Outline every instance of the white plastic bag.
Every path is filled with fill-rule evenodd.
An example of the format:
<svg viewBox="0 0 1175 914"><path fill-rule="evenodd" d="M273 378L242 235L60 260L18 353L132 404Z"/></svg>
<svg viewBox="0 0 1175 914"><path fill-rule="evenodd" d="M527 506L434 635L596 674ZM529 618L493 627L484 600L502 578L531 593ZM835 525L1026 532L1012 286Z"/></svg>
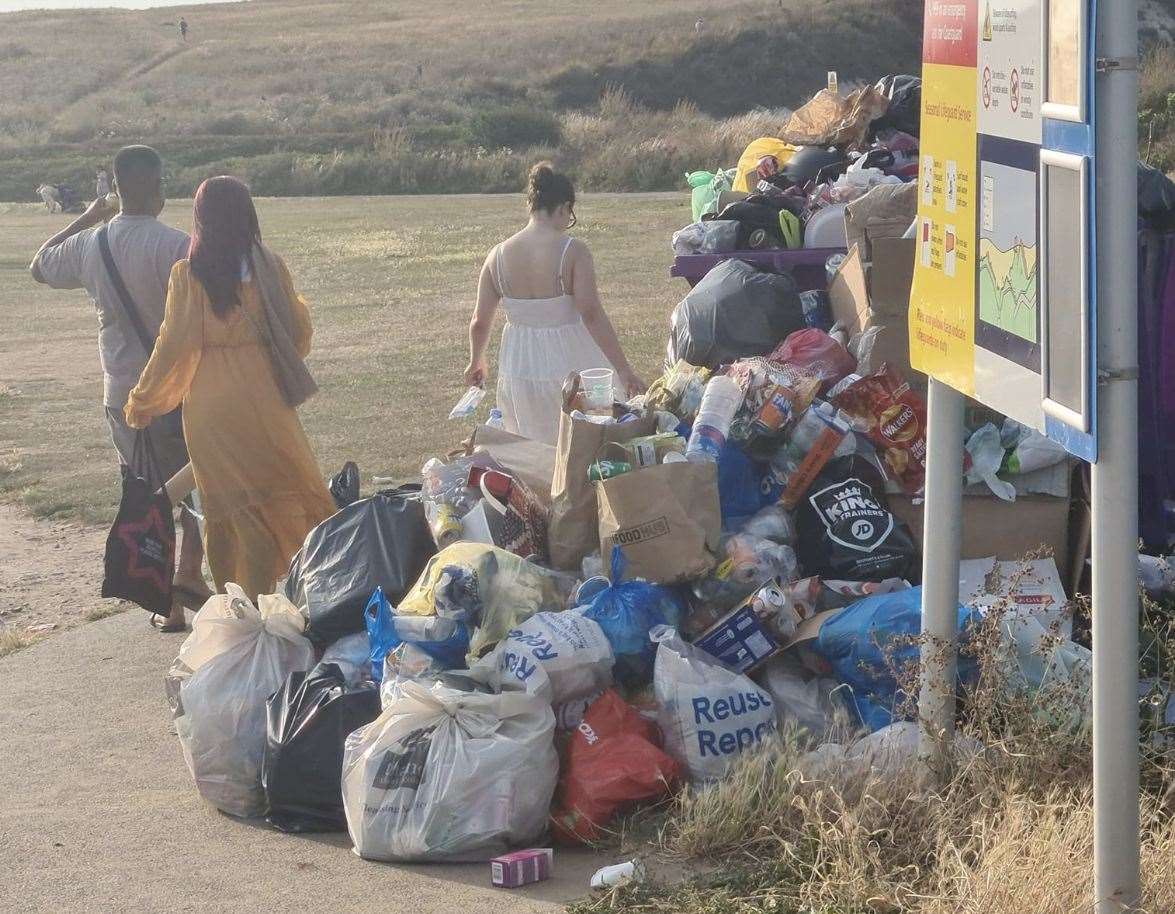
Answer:
<svg viewBox="0 0 1175 914"><path fill-rule="evenodd" d="M657 626L649 635L658 645L654 669L654 690L658 708L658 721L665 739L666 750L684 766L693 782L703 782L721 779L742 753L756 748L776 731L775 707L771 696L747 677L719 665L707 654L684 642L673 627Z"/></svg>
<svg viewBox="0 0 1175 914"><path fill-rule="evenodd" d="M832 694L841 686L836 680L805 675L802 667L788 656L784 655L771 659L758 675L760 682L773 698L779 727L794 725L818 742L827 739L835 727L837 706Z"/></svg>
<svg viewBox="0 0 1175 914"><path fill-rule="evenodd" d="M342 792L349 832L357 853L368 860L485 861L511 848L531 844L544 833L558 774L558 758L553 743L554 717L548 702L523 693L483 694L460 691L436 682L430 689L411 681L401 684L399 694L373 723L352 733L346 740L342 773Z"/></svg>
<svg viewBox="0 0 1175 914"><path fill-rule="evenodd" d="M327 647L320 661L321 664L332 663L338 665L348 687L355 687L361 682L371 678L370 644L367 632L363 631L344 636Z"/></svg>
<svg viewBox="0 0 1175 914"><path fill-rule="evenodd" d="M266 804L261 784L261 770L266 741L266 700L292 672L308 670L314 663L314 648L303 635L305 620L298 608L282 595L260 595L256 607L236 584L227 584L228 595L213 595L194 617L193 628L164 680L176 718L176 728L186 762L202 797L224 812L241 817L263 814Z"/></svg>
<svg viewBox="0 0 1175 914"><path fill-rule="evenodd" d="M552 704L559 704L597 692L611 685L614 656L604 632L597 623L574 609L561 612L541 612L522 622L488 655L473 665L470 672L484 678L500 691L520 690L539 697Z"/></svg>
<svg viewBox="0 0 1175 914"><path fill-rule="evenodd" d="M1086 732L1092 727L1092 653L1088 648L1061 637L1043 626L1036 617L1018 613L1009 613L1000 620L1000 641L998 661L1005 688L1011 693L1029 696L1041 702L1033 714L1039 719L1067 732L1076 733Z"/></svg>

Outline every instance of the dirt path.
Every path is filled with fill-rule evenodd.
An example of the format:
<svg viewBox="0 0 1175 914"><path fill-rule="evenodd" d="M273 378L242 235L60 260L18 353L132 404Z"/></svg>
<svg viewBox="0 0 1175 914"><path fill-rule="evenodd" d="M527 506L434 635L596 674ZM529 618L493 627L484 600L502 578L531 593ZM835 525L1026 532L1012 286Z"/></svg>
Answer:
<svg viewBox="0 0 1175 914"><path fill-rule="evenodd" d="M100 598L105 529L73 522L52 522L33 519L11 506L0 506L0 633L23 632L36 637L63 631L120 609L124 604Z"/></svg>

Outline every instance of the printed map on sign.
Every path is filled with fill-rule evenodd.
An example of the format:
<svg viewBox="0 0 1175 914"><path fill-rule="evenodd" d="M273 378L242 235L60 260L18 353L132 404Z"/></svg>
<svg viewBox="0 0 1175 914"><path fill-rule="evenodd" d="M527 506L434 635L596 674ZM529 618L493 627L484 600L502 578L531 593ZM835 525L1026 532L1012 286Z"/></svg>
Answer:
<svg viewBox="0 0 1175 914"><path fill-rule="evenodd" d="M1037 343L1039 325L1036 264L1036 173L992 162L982 162L981 167L982 195L978 271L978 312L980 321L1032 343ZM1001 204L997 217L995 200Z"/></svg>

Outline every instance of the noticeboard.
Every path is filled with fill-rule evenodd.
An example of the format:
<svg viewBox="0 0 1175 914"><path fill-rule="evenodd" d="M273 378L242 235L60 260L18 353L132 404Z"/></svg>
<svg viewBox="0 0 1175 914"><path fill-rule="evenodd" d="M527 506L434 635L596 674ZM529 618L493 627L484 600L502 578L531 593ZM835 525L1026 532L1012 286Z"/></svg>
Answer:
<svg viewBox="0 0 1175 914"><path fill-rule="evenodd" d="M1076 174L1046 164L1050 148L1071 154L1067 145L1050 146L1052 117L1064 119L1063 131L1092 128L1086 68L1087 0L926 0L924 31L921 146L916 255L909 318L911 365L1009 417L1047 433L1086 460L1096 459L1093 421L1092 258L1088 256L1094 203L1086 191L1092 163L1092 147ZM1051 259L1042 248L1048 243L1066 246ZM1050 288L1043 267L1046 261L1054 267ZM1055 205L1051 222L1041 215Z"/></svg>

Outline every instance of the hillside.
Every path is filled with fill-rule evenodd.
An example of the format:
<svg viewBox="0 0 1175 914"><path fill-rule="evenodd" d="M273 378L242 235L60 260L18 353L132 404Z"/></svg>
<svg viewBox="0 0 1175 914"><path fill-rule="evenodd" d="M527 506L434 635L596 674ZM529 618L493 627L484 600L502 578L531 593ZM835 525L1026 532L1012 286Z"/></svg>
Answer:
<svg viewBox="0 0 1175 914"><path fill-rule="evenodd" d="M239 3L146 10L78 10L0 14L0 200L28 200L42 180L90 186L94 167L127 141L150 141L167 155L171 193L187 194L209 174L230 171L244 175L259 193L273 195L506 191L517 189L529 162L549 155L574 172L586 190L652 190L678 187L682 172L731 162L751 138L776 131L787 109L805 101L835 68L842 86L920 67L922 0L469 0L458 5L429 6L402 0L251 0ZM1139 128L1154 165L1175 168L1175 69L1169 46L1144 74ZM1143 33L1150 39L1169 38L1169 0L1147 4ZM187 44L179 40L174 24L182 14L192 26Z"/></svg>
<svg viewBox="0 0 1175 914"><path fill-rule="evenodd" d="M684 170L714 166L781 117L726 124L723 119L759 108L774 109L798 105L824 82L826 69L838 69L843 85L917 67L920 48L921 0L783 0L490 0L438 7L396 0L252 0L246 3L135 11L97 10L6 14L0 20L0 153L7 161L0 177L0 199L27 199L38 180L67 180L87 187L94 164L126 141L146 139L161 147L176 170L168 180L176 194L186 192L205 175L227 169L246 173L262 194L514 190L528 161L541 152L555 153L591 188L671 188ZM173 24L182 12L192 27L187 46L179 41Z"/></svg>

